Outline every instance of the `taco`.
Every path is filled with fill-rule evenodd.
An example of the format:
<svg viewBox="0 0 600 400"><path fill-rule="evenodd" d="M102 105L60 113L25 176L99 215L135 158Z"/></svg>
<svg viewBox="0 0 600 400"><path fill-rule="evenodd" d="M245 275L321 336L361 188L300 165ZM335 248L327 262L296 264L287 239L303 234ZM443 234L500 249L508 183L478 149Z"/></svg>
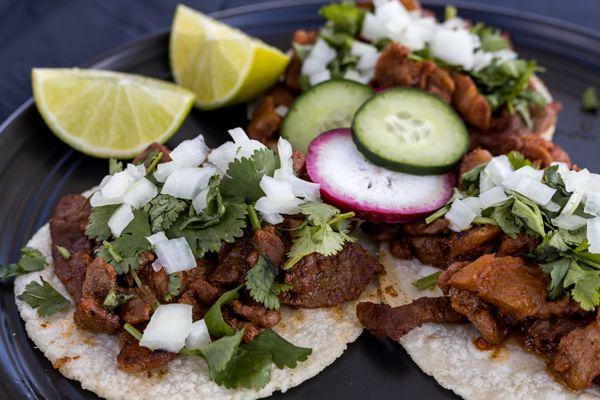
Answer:
<svg viewBox="0 0 600 400"><path fill-rule="evenodd" d="M325 81L344 79L369 86L377 92L393 87L413 87L434 94L453 107L467 125L471 140L471 148L484 148L497 155L516 150L531 158L539 158L536 148L548 146L550 154L557 145L551 143L560 107L537 74L544 70L533 61L521 58L514 50L508 34L482 23L476 23L459 18L454 7L448 7L444 21L436 20L435 14L421 7L417 0L383 1L332 4L322 7L320 12L328 21L319 31L298 30L292 40L292 60L280 82L249 109L248 135L264 143L275 144L279 135L284 135L299 151L305 151L308 142L328 128L349 128L355 108L342 109L343 97L360 95L357 91L340 93L340 100L329 92L327 96L333 110L319 109L322 120L311 133L309 126L295 131L292 113L300 107L295 99L317 90L316 86ZM297 110L303 118L317 118L304 110ZM544 161L552 161L548 155ZM309 137L298 139L300 135Z"/></svg>
<svg viewBox="0 0 600 400"><path fill-rule="evenodd" d="M595 381L600 374L597 310L600 285L597 262L600 250L596 227L600 221L595 199L599 192L600 176L559 162L542 169L517 153L495 157L481 149L464 156L461 167L462 175L454 197L447 206L427 218L405 224L369 226L371 236L383 239L380 260L387 270L379 279L384 304L360 303L357 308L358 317L370 332L399 342L422 370L436 379L439 384L467 399L513 398L518 399L577 399L597 398L600 393Z"/></svg>
<svg viewBox="0 0 600 400"><path fill-rule="evenodd" d="M44 225L24 248L21 260L9 268L15 279L16 302L31 340L65 377L79 381L82 387L108 399L195 398L227 399L258 398L299 385L331 364L362 331L354 312L357 299L378 301L373 277L384 269L350 234L349 215L319 201L318 187L302 179L303 159L282 139L278 156L237 129L230 131L235 140L210 151L202 137L184 141L172 151L161 145L152 145L129 165L111 161L111 174L105 177L99 187L80 195L67 195L58 202L49 224Z"/></svg>

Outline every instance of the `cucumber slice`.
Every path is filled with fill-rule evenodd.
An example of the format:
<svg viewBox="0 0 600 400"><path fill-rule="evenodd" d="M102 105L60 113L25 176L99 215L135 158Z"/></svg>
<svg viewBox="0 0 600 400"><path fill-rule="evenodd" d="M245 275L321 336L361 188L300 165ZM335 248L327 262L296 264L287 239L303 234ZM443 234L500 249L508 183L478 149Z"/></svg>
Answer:
<svg viewBox="0 0 600 400"><path fill-rule="evenodd" d="M352 126L354 142L365 157L375 164L397 171L421 175L440 174L451 170L468 150L469 140L468 132L462 120L452 108L436 96L416 89L406 88L393 88L385 91L370 99L356 112Z"/></svg>
<svg viewBox="0 0 600 400"><path fill-rule="evenodd" d="M281 135L289 141L295 149L306 153L310 142L321 133L337 128L350 128L354 114L361 105L374 94L373 90L367 86L350 80L330 80L317 85L300 96L291 107L282 123L280 131Z"/></svg>

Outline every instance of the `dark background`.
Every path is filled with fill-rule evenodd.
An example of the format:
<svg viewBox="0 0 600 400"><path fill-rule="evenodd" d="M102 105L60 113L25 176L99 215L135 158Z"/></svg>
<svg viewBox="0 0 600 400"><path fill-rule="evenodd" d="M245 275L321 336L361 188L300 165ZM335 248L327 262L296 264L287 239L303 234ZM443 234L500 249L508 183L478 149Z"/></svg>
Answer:
<svg viewBox="0 0 600 400"><path fill-rule="evenodd" d="M204 12L213 12L227 8L257 3L262 0L0 0L0 121L2 121L22 103L31 96L30 71L32 67L69 67L76 66L113 47L152 31L170 25L175 6L181 2ZM472 2L517 9L563 20L600 31L600 0L473 0Z"/></svg>

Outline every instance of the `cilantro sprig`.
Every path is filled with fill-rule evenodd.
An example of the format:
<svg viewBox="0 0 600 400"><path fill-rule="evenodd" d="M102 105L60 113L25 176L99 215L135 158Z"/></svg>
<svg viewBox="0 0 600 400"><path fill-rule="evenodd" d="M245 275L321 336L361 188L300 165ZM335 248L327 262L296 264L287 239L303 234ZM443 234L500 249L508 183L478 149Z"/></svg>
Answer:
<svg viewBox="0 0 600 400"><path fill-rule="evenodd" d="M37 249L29 247L24 247L20 250L21 256L19 262L0 266L0 281L11 277L25 274L36 271L42 270L46 265L46 260L42 253Z"/></svg>
<svg viewBox="0 0 600 400"><path fill-rule="evenodd" d="M262 304L269 309L280 309L279 294L291 289L290 285L276 282L278 269L267 261L265 257L261 255L256 263L248 272L246 276L245 286L248 290L251 297L257 302Z"/></svg>
<svg viewBox="0 0 600 400"><path fill-rule="evenodd" d="M67 309L71 303L55 289L55 288L42 278L41 279L42 284L36 281L32 281L26 285L24 292L18 295L17 298L27 303L32 307L37 309L37 312L40 317L46 317Z"/></svg>
<svg viewBox="0 0 600 400"><path fill-rule="evenodd" d="M313 253L318 253L326 256L330 256L335 254L342 250L344 244L357 240L349 235L350 230L349 219L355 216L354 212L342 213L337 208L323 203L314 202L311 202L300 205L301 212L306 216L306 221L297 229L292 231L293 239L293 243L288 255L288 259L282 268L289 269L304 257Z"/></svg>
<svg viewBox="0 0 600 400"><path fill-rule="evenodd" d="M243 157L235 160L229 164L227 172L220 184L220 191L224 197L234 198L238 198L248 202L253 202L265 195L260 186L260 182L263 176L273 176L275 170L279 168L279 160L271 149L260 149L255 151L251 157Z"/></svg>

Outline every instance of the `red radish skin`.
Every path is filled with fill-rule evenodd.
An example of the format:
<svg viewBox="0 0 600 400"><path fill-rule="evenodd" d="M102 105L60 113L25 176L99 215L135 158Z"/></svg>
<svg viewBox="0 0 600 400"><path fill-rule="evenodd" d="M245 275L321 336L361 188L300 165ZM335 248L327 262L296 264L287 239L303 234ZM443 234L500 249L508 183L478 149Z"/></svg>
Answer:
<svg viewBox="0 0 600 400"><path fill-rule="evenodd" d="M336 206L344 211L354 211L358 217L374 222L384 222L391 223L406 222L428 215L444 206L452 195L455 180L454 173L449 173L438 176L417 176L392 171L376 166L367 161L356 148L352 140L350 129L335 129L322 134L311 142L306 159L307 173L312 181L320 184L320 192L324 201ZM367 198L381 189L381 179L387 179L387 188L383 188L386 198L380 200L385 203L396 202L395 204L380 205ZM337 159L344 162L340 164L334 164ZM392 185L400 186L391 191ZM358 175L351 177L350 173ZM365 176L358 176L363 172ZM372 184L380 188L373 188Z"/></svg>

